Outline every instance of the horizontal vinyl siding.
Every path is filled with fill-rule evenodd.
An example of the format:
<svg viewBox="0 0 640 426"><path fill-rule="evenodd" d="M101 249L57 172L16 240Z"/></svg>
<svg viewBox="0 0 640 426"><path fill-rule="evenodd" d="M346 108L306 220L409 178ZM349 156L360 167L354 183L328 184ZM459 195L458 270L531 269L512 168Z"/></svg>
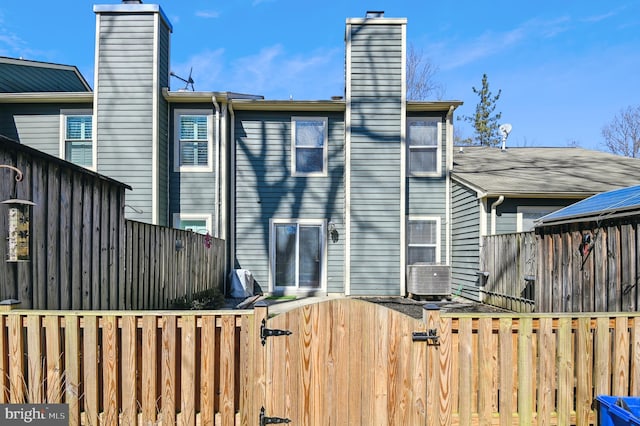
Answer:
<svg viewBox="0 0 640 426"><path fill-rule="evenodd" d="M350 207L351 217L350 289L352 295L398 295L400 290L401 220L400 216L401 154L402 92L402 25L351 25L350 63L350 117L351 121L350 166Z"/></svg>
<svg viewBox="0 0 640 426"><path fill-rule="evenodd" d="M127 193L127 204L144 213L140 214L130 209L125 210L128 218L148 222L152 222L152 186L153 84L154 65L153 60L154 14L135 13L131 15L109 14L101 14L100 22L97 97L98 171L130 185L134 190Z"/></svg>
<svg viewBox="0 0 640 426"><path fill-rule="evenodd" d="M446 252L447 248L446 239L447 232L446 231L447 224L446 215L446 201L447 197L446 188L446 183L444 178L417 178L408 178L407 193L408 191L408 208L407 212L410 217L424 216L440 218L440 233L441 237L440 244L440 257L442 265L446 263Z"/></svg>
<svg viewBox="0 0 640 426"><path fill-rule="evenodd" d="M478 286L479 256L479 202L475 192L458 184L453 181L452 188L452 293L475 300L479 300Z"/></svg>
<svg viewBox="0 0 640 426"><path fill-rule="evenodd" d="M213 232L217 231L216 227L218 210L216 206L216 194L218 182L216 182L216 169L219 163L215 143L216 125L215 114L213 121L214 127L212 131L213 142L211 146L212 151L213 171L209 172L175 172L175 146L176 142L174 138L176 133L174 127L176 110L202 111L203 114L212 114L213 106L210 102L206 104L190 104L186 106L182 104L172 106L170 125L171 143L169 148L170 164L170 213L195 214L209 214L212 218Z"/></svg>
<svg viewBox="0 0 640 426"><path fill-rule="evenodd" d="M514 199L506 198L502 204L497 207L496 234L505 234L517 232L517 215L518 207L523 206L535 207L542 206L556 206L559 208L569 205L577 201L578 200L573 199ZM489 225L491 220L490 214L491 214L490 208L491 204L497 199L489 199L488 203Z"/></svg>
<svg viewBox="0 0 640 426"><path fill-rule="evenodd" d="M61 110L76 110L91 111L92 104L63 104L49 105L27 104L5 104L0 107L0 134L16 140L24 144L56 157L60 157L60 145L61 127L60 114Z"/></svg>
<svg viewBox="0 0 640 426"><path fill-rule="evenodd" d="M283 219L303 219L330 220L334 222L340 237L337 243L327 242L328 253L327 292L344 292L344 121L341 115L316 112L310 114L296 113L264 113L259 115L247 112L237 112L235 124L236 151L235 166L235 220L236 266L251 270L256 280L265 292L269 288L269 220L274 218ZM328 176L296 177L291 176L291 116L328 117L329 138L328 155Z"/></svg>

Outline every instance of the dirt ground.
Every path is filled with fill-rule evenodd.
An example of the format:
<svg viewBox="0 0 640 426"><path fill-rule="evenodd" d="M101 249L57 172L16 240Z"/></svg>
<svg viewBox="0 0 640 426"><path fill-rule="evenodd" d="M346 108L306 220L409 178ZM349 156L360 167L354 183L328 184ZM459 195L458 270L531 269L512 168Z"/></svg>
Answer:
<svg viewBox="0 0 640 426"><path fill-rule="evenodd" d="M359 299L382 305L386 307L403 313L409 316L420 319L423 317L423 307L427 304L435 304L440 308L442 313L448 312L471 313L504 313L509 311L496 307L484 304L474 302L461 298L454 298L451 300L415 300L407 298L397 297L360 297Z"/></svg>

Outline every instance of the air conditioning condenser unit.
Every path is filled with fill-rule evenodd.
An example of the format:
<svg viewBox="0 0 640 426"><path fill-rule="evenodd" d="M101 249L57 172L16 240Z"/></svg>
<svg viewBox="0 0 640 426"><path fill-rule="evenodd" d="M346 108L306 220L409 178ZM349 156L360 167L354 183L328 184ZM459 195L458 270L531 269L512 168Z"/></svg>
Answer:
<svg viewBox="0 0 640 426"><path fill-rule="evenodd" d="M416 264L407 266L407 292L413 295L424 296L443 296L447 297L451 295L451 269L449 265L426 264Z"/></svg>

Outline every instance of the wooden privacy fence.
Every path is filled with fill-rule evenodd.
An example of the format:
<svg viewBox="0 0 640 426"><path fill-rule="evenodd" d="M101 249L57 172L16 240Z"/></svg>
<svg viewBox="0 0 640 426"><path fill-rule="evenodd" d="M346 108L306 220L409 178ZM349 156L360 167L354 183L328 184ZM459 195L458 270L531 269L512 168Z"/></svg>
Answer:
<svg viewBox="0 0 640 426"><path fill-rule="evenodd" d="M360 376L348 398L364 398L370 404L352 419L359 424L401 424L452 425L596 425L596 412L592 405L596 395L640 396L640 317L626 314L529 314L465 315L441 314L436 310L425 312L424 322L364 301L343 299L304 306L277 322L293 326L294 334L269 338L266 345L261 344L262 319L270 323L266 306L252 311L161 313L137 312L96 312L92 313L12 311L0 314L0 376L4 390L0 395L0 402L60 402L69 404L71 425L123 424L258 425L261 407L273 407L270 398L280 398L285 405L284 412L270 415L313 412L322 424L345 424L346 417L336 416L353 405L345 400L327 402L333 393L314 394L317 386L337 386L336 375L344 368L357 368ZM411 341L413 331L433 330L438 339L432 342ZM306 361L291 365L289 356L279 357L273 347L285 343L290 354ZM288 389L278 380L298 379L297 387ZM396 342L410 344L411 352L397 352ZM290 406L302 395L310 395L301 407ZM393 423L398 419L414 419L409 423ZM363 350L348 352L355 344ZM335 344L348 338L350 345Z"/></svg>
<svg viewBox="0 0 640 426"><path fill-rule="evenodd" d="M17 198L31 201L36 204L31 208L30 262L6 262L8 226L7 208L0 203L0 300L17 299L23 308L77 310L154 309L167 307L171 300L189 297L203 290L223 289L225 248L224 241L185 231L124 220L126 185L21 144L0 137L0 164L16 167L22 172L22 180L16 182L14 170L0 168L0 201Z"/></svg>
<svg viewBox="0 0 640 426"><path fill-rule="evenodd" d="M637 311L640 306L640 215L587 222L579 222L537 228L535 232L487 236L483 238L480 260L480 270L486 272L486 281L480 291L485 294L484 302L519 312L600 312Z"/></svg>
<svg viewBox="0 0 640 426"><path fill-rule="evenodd" d="M640 306L640 290L638 286L640 278L640 215L592 222L575 223L540 228L536 231L538 242L537 252L538 264L535 299L537 309L547 312L630 311L637 311Z"/></svg>
<svg viewBox="0 0 640 426"><path fill-rule="evenodd" d="M182 298L188 301L195 295L212 289L223 291L224 281L225 241L188 231L152 225L126 220L125 242L126 252L124 256L125 275L117 309L154 309L170 307L172 301Z"/></svg>
<svg viewBox="0 0 640 426"><path fill-rule="evenodd" d="M482 302L518 312L531 312L535 309L534 289L537 267L536 259L537 253L536 235L532 232L492 235L483 237L480 259L480 272L479 277Z"/></svg>

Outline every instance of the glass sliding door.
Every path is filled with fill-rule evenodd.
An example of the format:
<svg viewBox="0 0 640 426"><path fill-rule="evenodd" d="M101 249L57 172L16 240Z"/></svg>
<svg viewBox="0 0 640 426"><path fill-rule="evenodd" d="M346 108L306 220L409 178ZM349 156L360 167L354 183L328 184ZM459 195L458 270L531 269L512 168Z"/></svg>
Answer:
<svg viewBox="0 0 640 426"><path fill-rule="evenodd" d="M324 222L290 221L272 221L272 257L273 291L296 292L300 290L318 290L322 288L323 279L324 251Z"/></svg>

